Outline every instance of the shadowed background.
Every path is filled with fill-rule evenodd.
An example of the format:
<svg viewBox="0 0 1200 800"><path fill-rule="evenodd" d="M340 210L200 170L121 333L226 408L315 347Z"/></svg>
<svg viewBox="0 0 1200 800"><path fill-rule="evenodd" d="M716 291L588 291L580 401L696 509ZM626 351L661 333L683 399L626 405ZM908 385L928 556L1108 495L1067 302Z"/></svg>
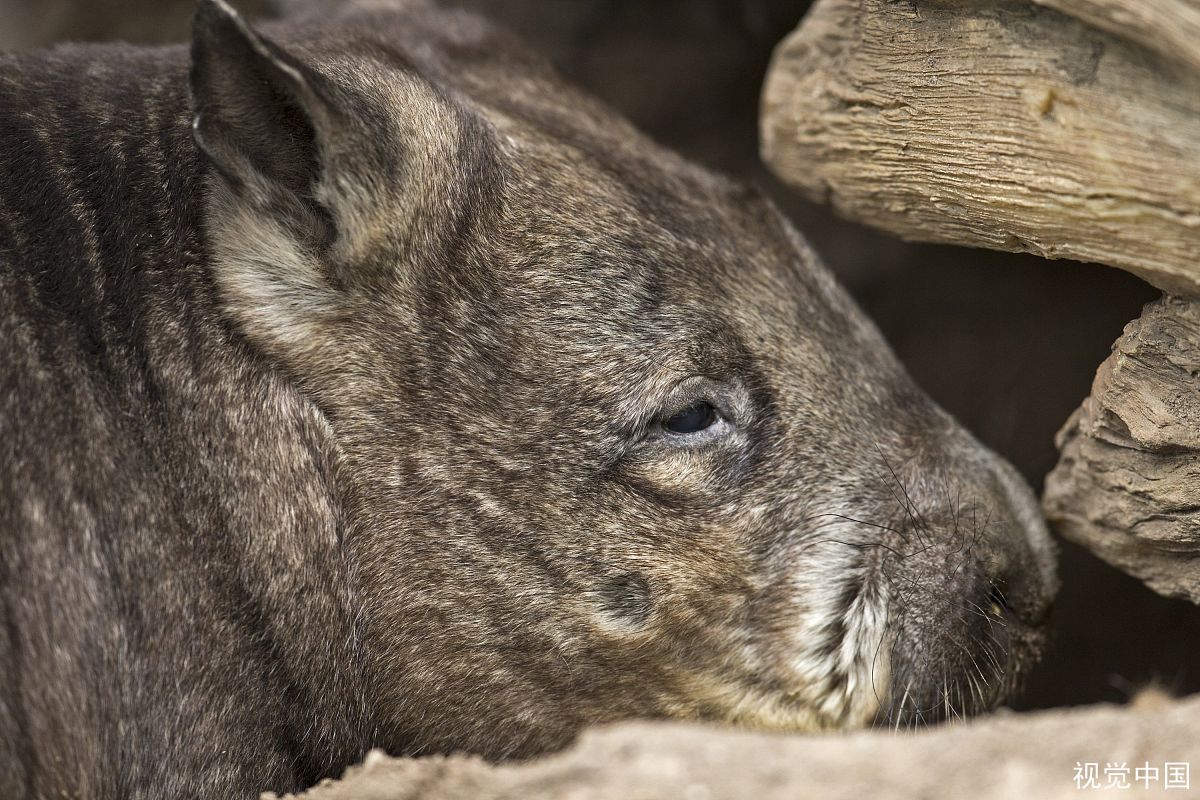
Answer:
<svg viewBox="0 0 1200 800"><path fill-rule="evenodd" d="M766 173L757 156L758 93L773 45L793 29L809 4L806 0L656 0L446 0L502 22L551 59L566 77L613 105L656 139L705 164L757 183L778 201L876 322L919 384L989 446L1014 463L1036 489L1057 459L1052 437L1089 391L1093 374L1123 328L1158 291L1129 274L1101 266L945 246L909 244L837 218L829 209L807 203ZM1062 543L1062 591L1056 608L1051 652L1033 675L1018 708L1033 708L1127 698L1133 690L1155 679L1179 694L1200 690L1200 607L1162 598L1074 545ZM188 35L191 0L0 0L0 49L24 49L70 40L183 41ZM266 12L266 0L233 0L250 17Z"/></svg>

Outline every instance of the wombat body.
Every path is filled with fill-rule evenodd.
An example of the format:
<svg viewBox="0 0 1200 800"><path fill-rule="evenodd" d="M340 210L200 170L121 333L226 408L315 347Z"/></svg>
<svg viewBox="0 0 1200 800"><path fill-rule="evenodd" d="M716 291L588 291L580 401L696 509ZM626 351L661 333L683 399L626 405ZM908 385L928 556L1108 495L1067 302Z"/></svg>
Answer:
<svg viewBox="0 0 1200 800"><path fill-rule="evenodd" d="M914 387L882 341L787 224L756 192L681 161L560 82L537 60L475 18L416 3L365 3L252 31L216 0L202 0L192 48L70 47L0 59L0 546L0 794L6 797L237 797L302 788L358 760L371 746L409 754L466 750L501 759L560 747L586 724L637 715L705 718L790 731L909 721L983 709L1003 699L1034 655L1054 583L1051 548L1026 487Z"/></svg>

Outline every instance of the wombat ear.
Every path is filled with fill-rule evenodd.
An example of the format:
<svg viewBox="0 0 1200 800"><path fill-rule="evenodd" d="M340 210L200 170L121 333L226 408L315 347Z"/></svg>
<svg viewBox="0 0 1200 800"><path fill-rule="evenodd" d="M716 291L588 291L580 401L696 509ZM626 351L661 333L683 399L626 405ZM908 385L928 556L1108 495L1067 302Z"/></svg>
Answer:
<svg viewBox="0 0 1200 800"><path fill-rule="evenodd" d="M293 228L306 237L316 235L327 240L331 235L329 216L313 196L320 174L320 145L339 125L339 117L325 78L255 32L222 0L199 0L194 18L190 83L194 111L193 132L197 147L245 200L286 215Z"/></svg>

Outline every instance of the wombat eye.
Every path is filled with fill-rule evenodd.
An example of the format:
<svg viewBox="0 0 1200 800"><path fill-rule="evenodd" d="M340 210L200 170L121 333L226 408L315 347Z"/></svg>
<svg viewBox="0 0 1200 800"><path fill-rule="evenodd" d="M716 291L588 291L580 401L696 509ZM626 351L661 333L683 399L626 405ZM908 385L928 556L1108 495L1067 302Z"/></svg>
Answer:
<svg viewBox="0 0 1200 800"><path fill-rule="evenodd" d="M717 412L713 405L705 401L699 401L689 406L666 420L662 423L663 429L670 433L681 435L696 433L705 430L717 422L718 418Z"/></svg>

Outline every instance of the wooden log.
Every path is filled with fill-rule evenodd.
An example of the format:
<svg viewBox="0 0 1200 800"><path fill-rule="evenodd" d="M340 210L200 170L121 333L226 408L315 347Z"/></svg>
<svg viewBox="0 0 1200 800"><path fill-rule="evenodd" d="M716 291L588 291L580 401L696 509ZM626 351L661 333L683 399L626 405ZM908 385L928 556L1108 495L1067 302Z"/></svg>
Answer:
<svg viewBox="0 0 1200 800"><path fill-rule="evenodd" d="M1130 323L1097 373L1091 394L1059 434L1060 461L1046 480L1043 506L1058 531L1164 594L1188 598L1200 604L1200 302L1168 298L1148 305L1140 318Z"/></svg>
<svg viewBox="0 0 1200 800"><path fill-rule="evenodd" d="M1180 59L1200 70L1200 0L1033 0L1039 4L1053 8L1087 22L1092 25L1138 43L1164 55Z"/></svg>
<svg viewBox="0 0 1200 800"><path fill-rule="evenodd" d="M1200 295L1200 70L1062 14L1021 0L819 0L797 30L776 49L764 89L760 132L764 156L775 172L813 198L830 202L844 215L910 239L952 243L1105 263L1124 268L1175 294Z"/></svg>
<svg viewBox="0 0 1200 800"><path fill-rule="evenodd" d="M586 731L574 746L562 753L526 762L494 764L464 756L394 759L375 751L338 781L327 781L299 797L303 800L560 800L645 800L664 798L795 800L818 798L822 800L962 800L1008 800L1015 798L1070 800L1082 796L1073 777L1079 762L1094 762L1099 786L1106 784L1105 762L1128 764L1131 770L1148 761L1162 771L1165 761L1196 764L1200 758L1200 697L1174 702L1160 694L1139 697L1133 708L1106 705L1027 714L1001 714L963 724L943 725L900 737L885 729L826 736L784 736L683 723L635 722ZM1188 792L1165 792L1166 775L1156 775L1148 794L1129 772L1130 797L1186 797ZM1117 799L1126 795L1118 791L1097 795Z"/></svg>

